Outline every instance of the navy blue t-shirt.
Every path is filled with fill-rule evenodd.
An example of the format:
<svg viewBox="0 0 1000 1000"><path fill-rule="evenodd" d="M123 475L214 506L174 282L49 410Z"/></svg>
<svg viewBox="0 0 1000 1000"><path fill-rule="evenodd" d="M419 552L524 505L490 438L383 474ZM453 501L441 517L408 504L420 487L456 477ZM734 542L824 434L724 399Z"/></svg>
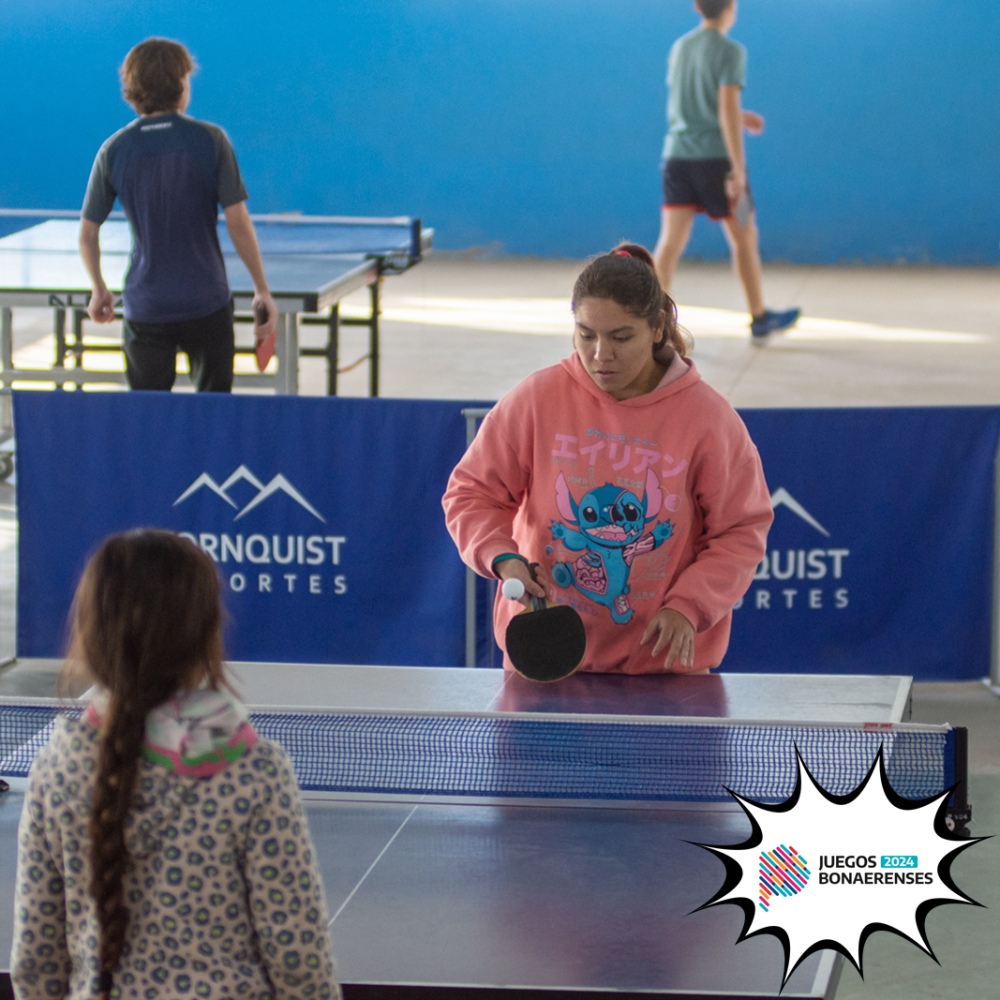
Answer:
<svg viewBox="0 0 1000 1000"><path fill-rule="evenodd" d="M99 150L90 176L82 210L83 218L100 225L109 216L117 196L132 229L133 244L123 295L125 317L136 322L167 322L203 318L223 308L231 299L218 237L217 222L219 203L225 208L248 198L231 144L222 128L174 113L139 118L109 138Z"/></svg>

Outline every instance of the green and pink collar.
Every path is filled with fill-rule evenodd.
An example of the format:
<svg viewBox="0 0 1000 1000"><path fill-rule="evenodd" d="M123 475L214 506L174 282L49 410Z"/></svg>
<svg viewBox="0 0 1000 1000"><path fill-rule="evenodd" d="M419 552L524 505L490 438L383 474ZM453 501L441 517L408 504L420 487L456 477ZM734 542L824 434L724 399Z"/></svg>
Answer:
<svg viewBox="0 0 1000 1000"><path fill-rule="evenodd" d="M198 689L177 694L151 711L147 717L145 737L142 754L145 758L183 775L195 777L208 777L225 769L243 756L254 746L258 737L249 721L246 707L226 690ZM106 713L108 696L106 692L98 692L88 706L85 713L86 722L101 730Z"/></svg>

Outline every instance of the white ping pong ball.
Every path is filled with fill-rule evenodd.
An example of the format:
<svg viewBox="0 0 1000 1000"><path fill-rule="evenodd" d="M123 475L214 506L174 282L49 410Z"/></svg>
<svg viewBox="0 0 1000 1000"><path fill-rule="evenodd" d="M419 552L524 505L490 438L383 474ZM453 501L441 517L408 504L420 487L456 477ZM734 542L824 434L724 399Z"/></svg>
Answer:
<svg viewBox="0 0 1000 1000"><path fill-rule="evenodd" d="M501 591L504 597L511 600L519 600L525 594L525 588L523 582L516 578L509 578L504 581L501 588Z"/></svg>

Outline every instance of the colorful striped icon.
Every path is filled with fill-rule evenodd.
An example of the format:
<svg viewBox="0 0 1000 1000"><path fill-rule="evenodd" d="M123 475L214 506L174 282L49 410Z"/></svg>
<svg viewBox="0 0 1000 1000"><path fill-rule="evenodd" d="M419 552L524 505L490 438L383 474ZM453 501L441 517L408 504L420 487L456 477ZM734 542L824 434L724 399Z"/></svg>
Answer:
<svg viewBox="0 0 1000 1000"><path fill-rule="evenodd" d="M759 905L766 913L771 902L778 896L790 897L800 892L808 882L810 874L807 860L792 847L783 844L768 851L761 852L759 872Z"/></svg>

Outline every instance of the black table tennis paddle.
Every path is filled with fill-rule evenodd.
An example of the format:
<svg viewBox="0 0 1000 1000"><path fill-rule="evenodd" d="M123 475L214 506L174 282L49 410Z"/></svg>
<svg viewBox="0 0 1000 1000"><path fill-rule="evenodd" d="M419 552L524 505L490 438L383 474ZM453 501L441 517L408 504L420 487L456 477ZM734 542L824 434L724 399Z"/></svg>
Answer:
<svg viewBox="0 0 1000 1000"><path fill-rule="evenodd" d="M582 620L577 612L568 605L547 605L544 599L530 595L531 608L514 616L507 626L505 637L506 651L516 671L528 679L540 682L554 682L570 676L582 662L586 649L586 635ZM534 579L534 563L529 568Z"/></svg>

